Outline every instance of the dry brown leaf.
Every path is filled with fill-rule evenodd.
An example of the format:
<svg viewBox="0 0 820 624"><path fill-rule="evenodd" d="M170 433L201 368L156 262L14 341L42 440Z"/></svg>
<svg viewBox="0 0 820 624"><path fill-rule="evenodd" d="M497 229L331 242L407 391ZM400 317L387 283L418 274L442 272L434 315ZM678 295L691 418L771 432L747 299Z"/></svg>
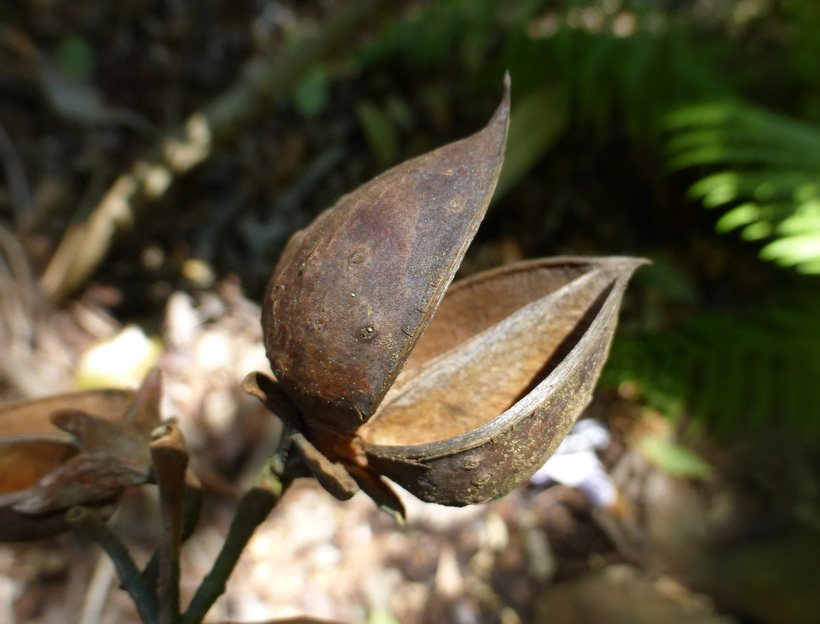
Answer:
<svg viewBox="0 0 820 624"><path fill-rule="evenodd" d="M645 261L627 258L570 258L520 263L482 274L454 285L442 305L443 316L432 323L411 362L372 420L358 432L371 467L425 500L453 506L481 502L501 497L525 480L553 453L587 403L608 354L624 289L633 271Z"/></svg>

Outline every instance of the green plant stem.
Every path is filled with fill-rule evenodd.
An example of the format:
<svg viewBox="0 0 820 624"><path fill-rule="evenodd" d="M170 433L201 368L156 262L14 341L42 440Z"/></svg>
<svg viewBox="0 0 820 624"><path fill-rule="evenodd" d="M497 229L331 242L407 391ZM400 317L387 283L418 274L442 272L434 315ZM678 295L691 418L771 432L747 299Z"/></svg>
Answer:
<svg viewBox="0 0 820 624"><path fill-rule="evenodd" d="M145 580L140 573L127 549L117 536L111 532L96 512L89 508L78 506L70 509L66 515L66 519L78 533L91 539L101 547L114 564L120 578L121 584L133 601L143 622L150 623L156 622L158 617L158 597L155 590Z"/></svg>
<svg viewBox="0 0 820 624"><path fill-rule="evenodd" d="M292 478L284 474L280 454L273 458L256 483L241 499L234 514L225 542L211 570L203 580L181 620L182 624L199 624L217 599L224 593L227 581L243 551L257 528L267 517L291 483Z"/></svg>

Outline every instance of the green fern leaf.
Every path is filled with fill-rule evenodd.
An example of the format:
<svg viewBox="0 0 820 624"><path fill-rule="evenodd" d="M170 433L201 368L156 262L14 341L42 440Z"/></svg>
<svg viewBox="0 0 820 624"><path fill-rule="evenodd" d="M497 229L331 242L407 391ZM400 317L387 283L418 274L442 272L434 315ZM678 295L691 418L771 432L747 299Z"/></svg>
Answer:
<svg viewBox="0 0 820 624"><path fill-rule="evenodd" d="M694 167L717 167L723 170L705 176L690 187L688 194L710 208L721 208L727 211L716 223L716 230L723 233L740 228L742 238L752 241L770 241L761 250L761 258L806 273L820 273L820 127L788 118L739 102L721 102L687 107L674 111L667 118L669 165L671 169Z"/></svg>
<svg viewBox="0 0 820 624"><path fill-rule="evenodd" d="M647 404L673 417L689 412L723 438L740 429L759 431L774 424L802 435L812 435L820 439L820 327L820 297L804 294L800 297L746 319L735 318L728 315L700 314L674 329L660 333L617 337L602 378L602 383L617 386L624 382L637 383Z"/></svg>

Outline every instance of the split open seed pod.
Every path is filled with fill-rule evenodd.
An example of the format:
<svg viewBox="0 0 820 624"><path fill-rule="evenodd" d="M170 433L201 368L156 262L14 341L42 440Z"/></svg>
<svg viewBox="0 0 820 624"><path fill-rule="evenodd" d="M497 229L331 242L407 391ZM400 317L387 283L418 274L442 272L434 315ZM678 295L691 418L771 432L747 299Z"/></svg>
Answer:
<svg viewBox="0 0 820 624"><path fill-rule="evenodd" d="M405 368L373 418L357 432L371 470L392 480L423 500L448 505L479 503L503 496L531 476L557 448L589 401L610 348L626 283L635 269L646 262L638 258L561 258L523 262L480 274L452 285Z"/></svg>
<svg viewBox="0 0 820 624"><path fill-rule="evenodd" d="M153 433L160 424L161 377L155 368L148 374L137 392L122 390L96 390L61 395L0 406L0 541L35 539L58 533L69 528L65 518L66 511L78 505L96 508L102 516L111 511L124 488L146 483L151 475L152 462L150 445Z"/></svg>
<svg viewBox="0 0 820 624"><path fill-rule="evenodd" d="M334 442L321 440L317 443L330 455L345 456L350 434L373 415L433 315L485 213L500 172L509 122L509 78L505 79L504 99L486 128L472 136L406 162L386 172L346 196L289 241L272 275L263 307L263 328L268 359L283 391L299 409L312 439L335 438Z"/></svg>
<svg viewBox="0 0 820 624"><path fill-rule="evenodd" d="M15 510L16 506L27 499L40 480L79 454L82 449L75 437L59 428L52 422L51 415L62 410L72 410L118 418L126 412L134 397L134 392L122 390L93 390L84 392L59 395L28 401L22 401L0 406L0 541L13 541L34 539L55 534L68 529L63 513L25 514Z"/></svg>
<svg viewBox="0 0 820 624"><path fill-rule="evenodd" d="M397 166L348 195L291 238L271 278L263 305L263 334L275 381L258 374L250 375L245 386L284 420L292 440L321 484L339 498L349 497L359 485L383 507L401 515L401 504L380 477L391 478L422 499L454 506L500 497L532 474L556 448L588 401L610 346L626 282L643 260L620 258L543 260L503 268L448 287L487 208L502 166L509 116L509 81L506 77L504 99L486 128L474 135Z"/></svg>

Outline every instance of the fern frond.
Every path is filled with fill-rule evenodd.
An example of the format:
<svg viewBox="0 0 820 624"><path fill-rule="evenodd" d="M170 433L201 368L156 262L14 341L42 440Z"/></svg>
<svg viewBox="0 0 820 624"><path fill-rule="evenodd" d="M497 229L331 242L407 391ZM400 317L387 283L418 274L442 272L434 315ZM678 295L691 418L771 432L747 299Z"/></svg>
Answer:
<svg viewBox="0 0 820 624"><path fill-rule="evenodd" d="M810 301L771 309L752 318L740 319L725 315L701 314L673 330L659 334L617 337L602 378L603 384L616 385L628 381L637 383L647 404L671 416L678 416L688 411L718 434L727 435L741 428L757 430L776 423L790 430L820 438L820 323L820 299L813 297Z"/></svg>
<svg viewBox="0 0 820 624"><path fill-rule="evenodd" d="M692 198L701 199L706 207L716 207L745 198L751 198L757 201L771 202L777 200L787 200L790 204L795 202L802 203L810 199L818 193L818 176L805 171L791 170L783 170L773 177L769 172L747 171L741 175L736 171L726 171L703 178L690 187L689 194Z"/></svg>
<svg viewBox="0 0 820 624"><path fill-rule="evenodd" d="M740 102L722 102L681 108L667 117L669 165L671 169L720 166L721 171L706 176L690 187L689 194L710 208L722 208L728 210L715 226L720 233L740 228L742 237L748 240L771 240L761 251L761 258L808 273L820 273L820 127L804 122L787 118Z"/></svg>

